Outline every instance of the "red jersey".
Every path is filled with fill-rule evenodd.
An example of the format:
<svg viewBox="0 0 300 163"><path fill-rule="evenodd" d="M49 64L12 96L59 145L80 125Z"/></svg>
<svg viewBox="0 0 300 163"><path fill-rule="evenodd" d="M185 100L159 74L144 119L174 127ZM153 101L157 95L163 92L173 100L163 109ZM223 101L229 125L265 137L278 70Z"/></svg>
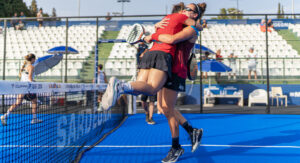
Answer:
<svg viewBox="0 0 300 163"><path fill-rule="evenodd" d="M192 43L187 40L187 41L182 42L177 44L177 48L175 54L176 54L173 60L172 67L172 73L174 73L178 75L180 77L186 79L187 77L187 64L188 60L191 50L194 46L194 43Z"/></svg>
<svg viewBox="0 0 300 163"><path fill-rule="evenodd" d="M216 60L220 62L224 61L223 60L222 55L220 55L216 54Z"/></svg>
<svg viewBox="0 0 300 163"><path fill-rule="evenodd" d="M183 25L184 23L188 18L187 16L182 14L175 13L173 14L168 15L164 18L168 18L169 20L169 25L164 28L158 28L156 32L156 34L168 34L172 35L177 33L181 31L183 29ZM170 54L174 57L176 46L175 44L168 44L159 42L155 42L150 50L151 51L162 51Z"/></svg>

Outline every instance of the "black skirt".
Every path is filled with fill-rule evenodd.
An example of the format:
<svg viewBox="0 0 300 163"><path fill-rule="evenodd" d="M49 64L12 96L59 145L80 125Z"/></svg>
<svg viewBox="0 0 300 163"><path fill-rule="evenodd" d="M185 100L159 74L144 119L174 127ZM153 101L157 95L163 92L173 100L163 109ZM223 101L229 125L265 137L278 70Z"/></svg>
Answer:
<svg viewBox="0 0 300 163"><path fill-rule="evenodd" d="M145 53L143 57L142 57L138 66L139 69L150 69L152 68L160 70L165 72L169 75L167 76L170 77L172 76L172 55L168 53L166 53L162 51L149 51Z"/></svg>
<svg viewBox="0 0 300 163"><path fill-rule="evenodd" d="M37 98L37 95L33 93L29 93L24 95L24 99L28 101L31 101Z"/></svg>

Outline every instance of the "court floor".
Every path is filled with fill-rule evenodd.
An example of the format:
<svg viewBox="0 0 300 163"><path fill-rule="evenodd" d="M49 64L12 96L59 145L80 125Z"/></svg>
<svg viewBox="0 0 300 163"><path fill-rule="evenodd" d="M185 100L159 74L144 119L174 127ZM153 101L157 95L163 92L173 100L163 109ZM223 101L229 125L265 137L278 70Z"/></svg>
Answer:
<svg viewBox="0 0 300 163"><path fill-rule="evenodd" d="M221 163L248 162L250 163L287 162L291 163L300 161L300 115L294 115L240 114L183 114L190 121L193 126L205 129L201 145L196 152L191 153L190 141L183 128L180 128L180 143L184 146L185 153L179 158L178 162L188 162L192 163L199 162L207 163L214 162ZM121 127L109 136L102 142L95 147L85 153L81 159L81 163L92 162L150 162L161 162L161 159L165 157L171 145L171 137L166 119L163 115L154 114L154 120L158 123L155 125L149 125L145 123L145 114L137 114L129 117Z"/></svg>

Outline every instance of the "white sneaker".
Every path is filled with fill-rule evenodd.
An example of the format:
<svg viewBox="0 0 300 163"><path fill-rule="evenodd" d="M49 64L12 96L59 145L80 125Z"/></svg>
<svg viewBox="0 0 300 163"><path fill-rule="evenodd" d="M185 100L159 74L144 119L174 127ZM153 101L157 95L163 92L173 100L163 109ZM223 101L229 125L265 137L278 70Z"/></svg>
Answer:
<svg viewBox="0 0 300 163"><path fill-rule="evenodd" d="M7 126L6 118L3 116L1 116L1 122L3 126Z"/></svg>
<svg viewBox="0 0 300 163"><path fill-rule="evenodd" d="M32 118L31 124L35 124L43 122L42 120L35 118L33 120Z"/></svg>
<svg viewBox="0 0 300 163"><path fill-rule="evenodd" d="M109 109L113 106L114 106L117 100L118 96L118 86L120 83L120 81L114 77L111 77L109 81L108 85L104 94L102 98L102 102L101 105L104 110L108 110Z"/></svg>

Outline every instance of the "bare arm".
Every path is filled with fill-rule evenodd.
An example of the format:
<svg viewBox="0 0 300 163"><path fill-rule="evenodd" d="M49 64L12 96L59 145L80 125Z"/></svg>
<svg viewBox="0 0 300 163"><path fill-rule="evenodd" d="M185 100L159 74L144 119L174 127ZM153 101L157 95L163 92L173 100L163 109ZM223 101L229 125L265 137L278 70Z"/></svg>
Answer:
<svg viewBox="0 0 300 163"><path fill-rule="evenodd" d="M106 84L107 82L108 84L105 72L103 72L104 76L104 80Z"/></svg>
<svg viewBox="0 0 300 163"><path fill-rule="evenodd" d="M188 26L195 26L196 24L196 28L199 30L202 30L202 27L200 23L200 19L199 18L197 22L194 22L196 21L190 18L189 18L185 20L184 24Z"/></svg>
<svg viewBox="0 0 300 163"><path fill-rule="evenodd" d="M176 43L191 39L191 37L192 39L194 35L195 37L196 32L193 28L189 26L189 27L184 28L183 30L173 35L167 34L160 34L158 38L158 41L169 44L176 44ZM148 39L148 35L145 39L147 42L147 40L152 38L151 37L150 35Z"/></svg>
<svg viewBox="0 0 300 163"><path fill-rule="evenodd" d="M29 67L28 65L28 71L29 75L28 73L29 77L29 81L32 82L33 82L33 78L34 66L30 65Z"/></svg>

